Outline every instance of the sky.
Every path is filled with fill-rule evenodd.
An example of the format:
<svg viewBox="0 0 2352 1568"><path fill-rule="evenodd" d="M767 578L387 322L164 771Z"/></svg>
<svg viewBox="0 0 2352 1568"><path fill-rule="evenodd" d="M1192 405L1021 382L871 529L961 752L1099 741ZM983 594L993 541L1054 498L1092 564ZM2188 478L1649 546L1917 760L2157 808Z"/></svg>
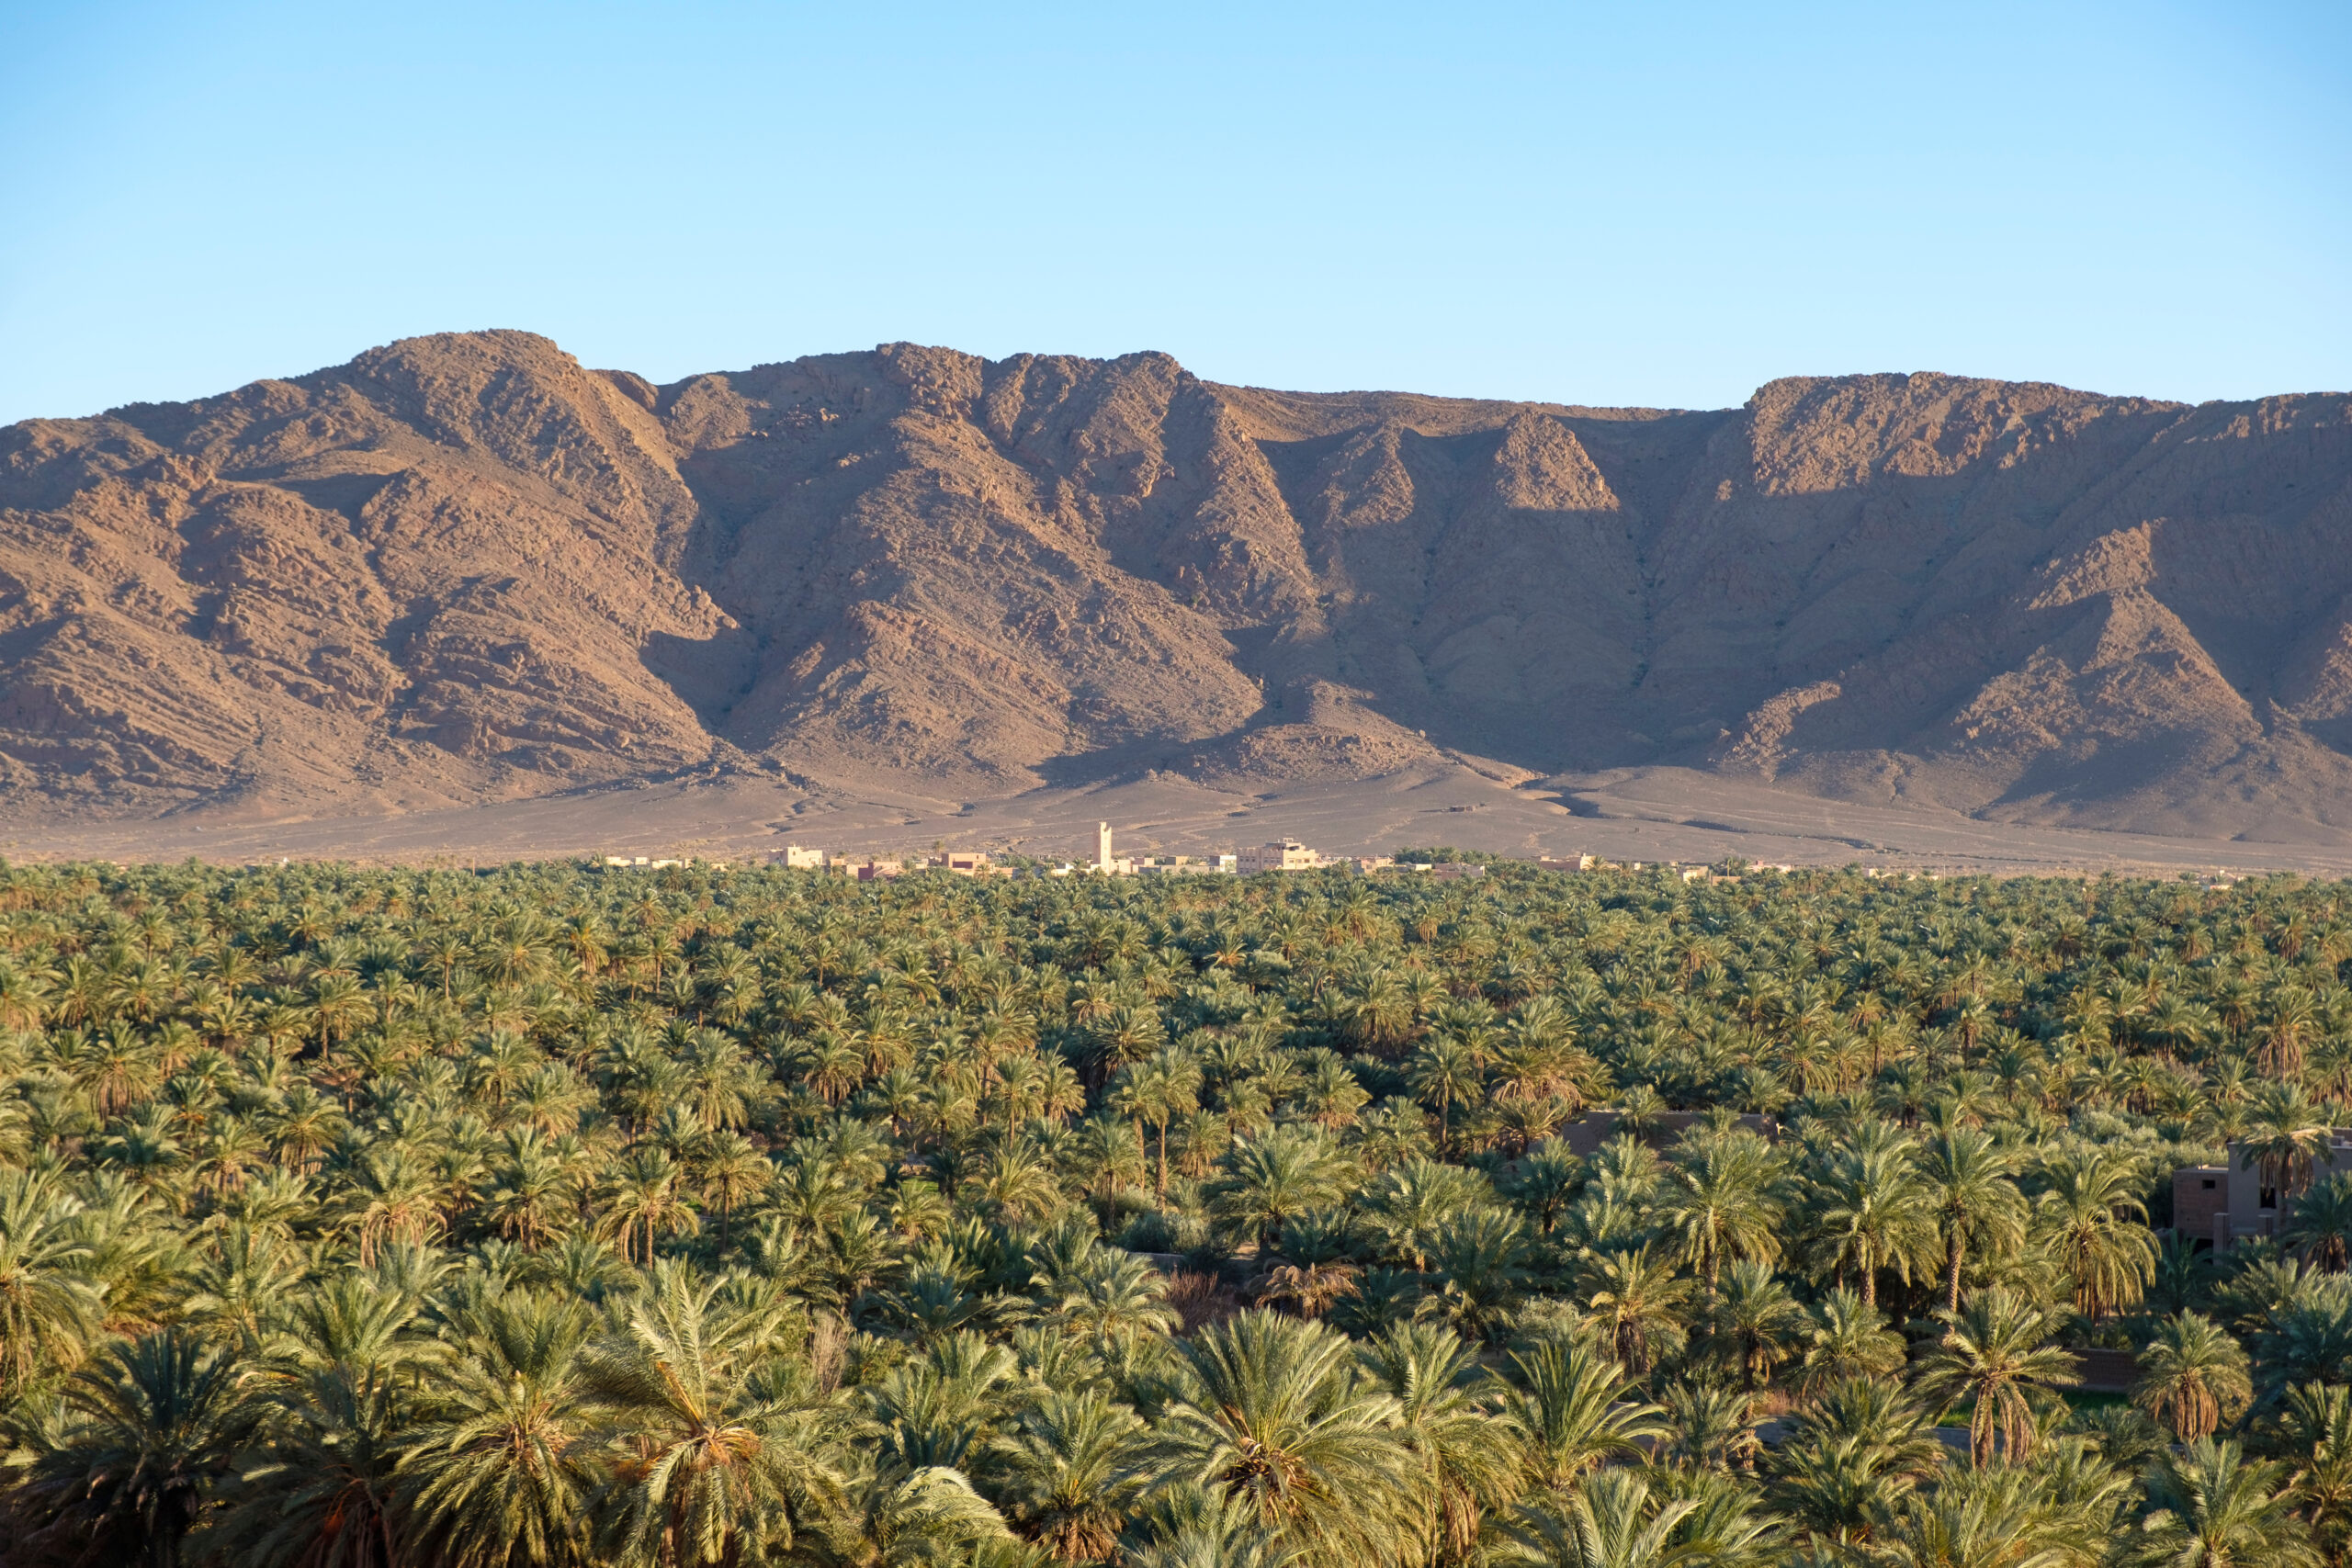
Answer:
<svg viewBox="0 0 2352 1568"><path fill-rule="evenodd" d="M1166 352L1210 379L1311 390L1372 388L1595 404L1726 407L1777 376L1928 369L2194 400L2352 388L2352 5L2328 3L1740 4L996 6L651 4L153 4L0 0L0 422L197 396L335 363L400 335L497 326L542 332L584 361L659 379L906 339L985 354Z"/></svg>

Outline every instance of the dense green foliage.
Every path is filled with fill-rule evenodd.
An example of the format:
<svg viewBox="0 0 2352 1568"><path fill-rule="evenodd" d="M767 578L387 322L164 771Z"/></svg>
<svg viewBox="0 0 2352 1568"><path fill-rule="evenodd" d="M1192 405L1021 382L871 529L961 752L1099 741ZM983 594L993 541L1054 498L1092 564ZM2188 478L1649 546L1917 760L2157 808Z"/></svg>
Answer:
<svg viewBox="0 0 2352 1568"><path fill-rule="evenodd" d="M935 874L877 886L767 870L236 871L189 867L0 870L0 1554L13 1563L991 1565L1918 1563L2008 1565L2345 1562L2352 1501L2352 1176L2324 1163L2352 1077L2352 911L2328 885L1876 880L1826 872L1691 884L1657 874L964 881ZM2170 1172L2236 1142L2302 1204L2287 1235L2215 1258L2167 1235ZM2082 1347L2140 1350L2132 1403L2066 1395ZM1594 1105L1613 1107L1614 1134L1577 1158L1566 1134Z"/></svg>

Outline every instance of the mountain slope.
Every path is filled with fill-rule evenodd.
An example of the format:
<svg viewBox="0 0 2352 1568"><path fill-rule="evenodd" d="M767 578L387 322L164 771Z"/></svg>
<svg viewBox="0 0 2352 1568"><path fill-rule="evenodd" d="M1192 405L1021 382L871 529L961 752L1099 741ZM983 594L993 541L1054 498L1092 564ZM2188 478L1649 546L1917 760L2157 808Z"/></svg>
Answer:
<svg viewBox="0 0 2352 1568"><path fill-rule="evenodd" d="M2001 818L2295 840L2352 829L2352 400L2323 395L2195 407L1921 374L1775 381L1738 411L1668 412L1231 389L1199 380L1166 356L979 358L903 344L653 386L627 372L593 372L529 333L410 339L294 381L0 431L0 764L18 811L141 813L190 805L305 812L420 807L701 771L778 770L833 783L905 779L977 797L1162 769L1239 784L1375 775L1456 751L1536 774L1671 761L1865 801L1923 800Z"/></svg>

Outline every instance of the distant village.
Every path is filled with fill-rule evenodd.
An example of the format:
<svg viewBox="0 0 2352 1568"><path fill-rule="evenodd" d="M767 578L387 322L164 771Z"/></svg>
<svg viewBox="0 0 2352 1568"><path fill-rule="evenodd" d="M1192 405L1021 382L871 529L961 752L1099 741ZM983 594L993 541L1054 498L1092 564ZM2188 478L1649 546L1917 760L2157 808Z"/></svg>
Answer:
<svg viewBox="0 0 2352 1568"><path fill-rule="evenodd" d="M1442 876L1482 875L1485 868L1474 863L1433 863L1398 866L1392 857L1329 857L1294 840L1276 840L1220 854L1123 856L1114 852L1113 827L1099 822L1091 861L1033 862L1018 865L1000 862L985 852L950 851L935 856L911 859L847 859L821 849L789 845L771 857L774 863L790 868L821 871L867 880L886 879L915 872L938 871L967 876L1038 875L1058 877L1075 875L1137 876L1205 874L1249 874L1342 868L1365 873L1393 869L1414 870Z"/></svg>
<svg viewBox="0 0 2352 1568"><path fill-rule="evenodd" d="M1091 860L1040 861L1025 857L1001 859L986 852L952 850L927 856L843 855L822 848L790 844L767 855L771 864L868 881L888 880L912 874L943 873L967 877L1067 876L1245 875L1338 869L1359 874L1417 874L1445 880L1484 876L1487 865L1474 861L1400 861L1389 856L1329 856L1295 840L1272 840L1227 853L1127 856L1115 853L1112 825L1099 821ZM1575 874L1597 871L1645 871L1645 863L1609 863L1589 853L1521 862L1538 870ZM669 868L694 864L692 857L659 858L607 854L601 863L607 868ZM1668 864L1662 868L1688 882L1737 880L1737 875L1707 867ZM1791 873L1792 865L1747 867Z"/></svg>
<svg viewBox="0 0 2352 1568"><path fill-rule="evenodd" d="M940 873L969 877L1146 876L1195 874L1250 874L1333 870L1360 874L1421 874L1441 881L1484 876L1492 865L1566 874L1664 874L1688 884L1735 885L1747 875L1841 868L1729 860L1706 865L1670 861L1612 861L1589 853L1527 858L1488 852L1463 860L1415 861L1385 856L1329 856L1290 839L1212 855L1116 856L1110 825L1098 822L1096 850L1091 860L1055 861L973 851L945 851L927 856L851 855L795 844L759 856L769 865L870 881ZM707 857L607 854L588 859L589 866L610 870L658 870L705 865L720 869L747 863L740 854ZM1870 878L1941 881L1945 875L1972 873L1849 864L1841 869ZM2177 873L2181 880L2208 891L2231 889L2250 874L2217 870ZM2017 873L2017 874L2093 876L2093 870Z"/></svg>

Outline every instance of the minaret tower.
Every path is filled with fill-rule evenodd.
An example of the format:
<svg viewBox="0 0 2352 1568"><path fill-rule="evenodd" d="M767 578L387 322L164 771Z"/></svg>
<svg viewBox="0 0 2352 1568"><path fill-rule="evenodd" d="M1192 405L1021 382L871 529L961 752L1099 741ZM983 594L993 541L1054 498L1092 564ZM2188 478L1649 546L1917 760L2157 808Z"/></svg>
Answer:
<svg viewBox="0 0 2352 1568"><path fill-rule="evenodd" d="M1112 870L1113 836L1111 829L1107 822L1098 822L1098 851L1096 869L1106 874Z"/></svg>

